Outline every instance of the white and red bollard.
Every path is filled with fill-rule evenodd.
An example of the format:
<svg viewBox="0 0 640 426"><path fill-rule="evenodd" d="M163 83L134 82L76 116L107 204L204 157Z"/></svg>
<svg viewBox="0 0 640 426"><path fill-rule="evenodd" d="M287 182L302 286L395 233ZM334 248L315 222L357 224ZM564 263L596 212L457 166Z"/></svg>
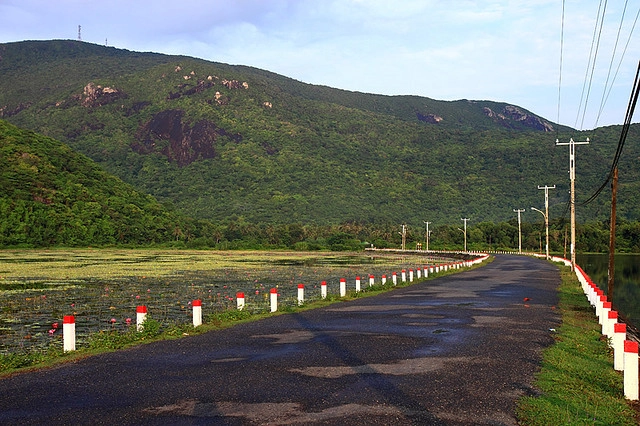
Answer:
<svg viewBox="0 0 640 426"><path fill-rule="evenodd" d="M356 292L360 292L361 290L361 280L359 276L357 276L355 282L355 288Z"/></svg>
<svg viewBox="0 0 640 426"><path fill-rule="evenodd" d="M198 299L192 301L193 315L193 323L194 327L198 327L198 326L202 325L202 301Z"/></svg>
<svg viewBox="0 0 640 426"><path fill-rule="evenodd" d="M345 297L346 295L346 280L345 278L341 278L340 281L340 295L341 297Z"/></svg>
<svg viewBox="0 0 640 426"><path fill-rule="evenodd" d="M147 315L147 307L143 305L141 306L137 306L136 311L136 327L138 332L143 331L144 325L143 327L143 323L146 321Z"/></svg>
<svg viewBox="0 0 640 426"><path fill-rule="evenodd" d="M608 319L608 315L612 308L612 306L611 302L607 301L606 301L602 303L601 314L599 320L600 325L604 328L605 324L606 324Z"/></svg>
<svg viewBox="0 0 640 426"><path fill-rule="evenodd" d="M614 326L618 321L618 312L613 310L609 310L607 314L607 318L606 318L602 328L604 329L602 334L609 338L613 337L614 330Z"/></svg>
<svg viewBox="0 0 640 426"><path fill-rule="evenodd" d="M65 352L72 351L76 351L75 321L74 315L65 315L63 318L63 349Z"/></svg>
<svg viewBox="0 0 640 426"><path fill-rule="evenodd" d="M243 309L245 305L245 296L243 292L239 292L236 294L237 308L239 310L243 310Z"/></svg>
<svg viewBox="0 0 640 426"><path fill-rule="evenodd" d="M624 345L624 394L627 399L632 400L639 400L638 366L638 343L634 341L625 340Z"/></svg>
<svg viewBox="0 0 640 426"><path fill-rule="evenodd" d="M326 299L327 295L327 285L326 281L322 281L321 284L321 297L322 299Z"/></svg>
<svg viewBox="0 0 640 426"><path fill-rule="evenodd" d="M426 266L424 266L423 269L424 278L427 278L429 273L428 267Z"/></svg>
<svg viewBox="0 0 640 426"><path fill-rule="evenodd" d="M614 369L617 371L623 371L624 367L624 342L626 339L626 328L628 326L624 323L615 323L614 326L614 332L612 338L612 345L614 352Z"/></svg>
<svg viewBox="0 0 640 426"><path fill-rule="evenodd" d="M387 278L386 274L383 274L381 279L382 285L385 285L386 284Z"/></svg>
<svg viewBox="0 0 640 426"><path fill-rule="evenodd" d="M369 287L372 287L375 283L375 279L374 275L369 275Z"/></svg>
<svg viewBox="0 0 640 426"><path fill-rule="evenodd" d="M420 268L416 268L417 279L420 279L421 277L422 272Z"/></svg>
<svg viewBox="0 0 640 426"><path fill-rule="evenodd" d="M414 278L414 272L412 268L410 268L409 271L409 282L413 282Z"/></svg>
<svg viewBox="0 0 640 426"><path fill-rule="evenodd" d="M270 310L272 313L277 311L278 307L278 298L277 289L275 288L271 288L270 293Z"/></svg>
<svg viewBox="0 0 640 426"><path fill-rule="evenodd" d="M397 285L397 273L395 272L393 272L392 277L392 281L394 286Z"/></svg>
<svg viewBox="0 0 640 426"><path fill-rule="evenodd" d="M406 271L404 268L401 272L401 280L403 283L406 282Z"/></svg>
<svg viewBox="0 0 640 426"><path fill-rule="evenodd" d="M304 284L298 284L298 305L300 306L304 304Z"/></svg>

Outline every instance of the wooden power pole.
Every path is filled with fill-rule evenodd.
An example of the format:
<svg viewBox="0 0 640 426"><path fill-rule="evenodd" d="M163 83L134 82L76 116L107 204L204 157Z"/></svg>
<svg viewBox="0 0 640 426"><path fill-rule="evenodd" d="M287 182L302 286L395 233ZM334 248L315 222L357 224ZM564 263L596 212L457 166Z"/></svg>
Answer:
<svg viewBox="0 0 640 426"><path fill-rule="evenodd" d="M615 261L615 249L616 227L616 213L617 195L618 173L618 168L615 166L612 183L612 196L611 207L610 230L609 255L607 297L608 301L613 301L614 283Z"/></svg>

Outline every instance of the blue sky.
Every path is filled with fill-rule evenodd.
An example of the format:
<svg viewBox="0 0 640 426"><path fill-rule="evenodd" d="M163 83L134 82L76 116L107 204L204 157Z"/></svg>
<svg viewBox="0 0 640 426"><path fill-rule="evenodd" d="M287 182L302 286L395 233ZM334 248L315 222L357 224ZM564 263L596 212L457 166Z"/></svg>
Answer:
<svg viewBox="0 0 640 426"><path fill-rule="evenodd" d="M85 1L75 0L0 0L0 42L51 39L77 39L80 24L83 41L132 50L193 56L213 61L258 67L309 83L356 91L392 95L418 95L443 100L469 99L502 101L518 105L550 120L581 129L623 123L640 54L640 22L631 30L640 10L640 0L608 0L601 32L596 29L600 0L565 0L561 80L560 69L562 0L215 0L155 1L141 0ZM594 33L601 35L594 66L589 60ZM590 79L590 90L583 89ZM633 122L640 121L636 113Z"/></svg>

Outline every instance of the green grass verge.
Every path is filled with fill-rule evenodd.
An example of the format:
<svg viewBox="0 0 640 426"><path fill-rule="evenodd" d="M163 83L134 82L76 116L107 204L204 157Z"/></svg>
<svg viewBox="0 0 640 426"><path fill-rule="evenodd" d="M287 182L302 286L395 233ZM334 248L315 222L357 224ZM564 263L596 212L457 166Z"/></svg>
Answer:
<svg viewBox="0 0 640 426"><path fill-rule="evenodd" d="M597 319L583 292L577 279L568 267L561 267L562 282L559 289L560 300L559 306L562 316L562 324L557 330L556 343L544 351L541 371L536 376L534 386L541 392L540 396L520 398L518 405L518 417L522 425L637 425L636 412L632 405L624 398L622 373L613 370L613 352L602 337Z"/></svg>

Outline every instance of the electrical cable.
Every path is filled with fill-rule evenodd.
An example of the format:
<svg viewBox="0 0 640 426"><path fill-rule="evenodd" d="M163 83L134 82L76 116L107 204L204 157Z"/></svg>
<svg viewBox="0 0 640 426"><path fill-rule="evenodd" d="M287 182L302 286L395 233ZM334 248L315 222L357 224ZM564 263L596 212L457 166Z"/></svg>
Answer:
<svg viewBox="0 0 640 426"><path fill-rule="evenodd" d="M629 102L626 115L616 151L608 176L601 186L597 189L593 195L583 202L580 205L585 205L595 200L608 184L611 180L613 176L615 168L617 167L631 123L640 92L640 61L639 61Z"/></svg>
<svg viewBox="0 0 640 426"><path fill-rule="evenodd" d="M559 137L560 115L562 77L563 59L564 37L564 30L565 8L565 0L563 0L562 3L561 26L560 39L560 48L559 71L558 94L557 110L556 133L556 139L560 138Z"/></svg>
<svg viewBox="0 0 640 426"><path fill-rule="evenodd" d="M611 74L619 40L623 24L627 6L629 0L626 0L624 6L619 25L612 53L606 80L604 86L601 102L598 114L595 121L594 128L596 128L605 103L606 98L607 88ZM613 85L613 80L611 84Z"/></svg>
<svg viewBox="0 0 640 426"><path fill-rule="evenodd" d="M626 44L615 72L613 80L611 85L607 93L604 103L607 101L613 87L613 81L615 81L622 64L624 58L632 37L635 28L637 23L640 16L640 8L639 8L631 28ZM601 112L602 114L602 108L596 121L596 124L599 119ZM603 108L604 104L600 107Z"/></svg>
<svg viewBox="0 0 640 426"><path fill-rule="evenodd" d="M578 127L578 122L581 110L584 110L582 123L584 120L584 115L586 112L586 107L589 95L588 94L590 90L597 55L598 45L596 39L599 41L600 37L595 37L599 33L598 28L600 28L600 34L602 29L602 22L604 19L604 13L606 10L607 0L604 0L604 8L603 5L603 0L600 0L600 2L594 27L588 63L585 72L582 91L575 123L574 122L574 127ZM589 69L591 66L591 78L588 78L589 74ZM585 98L585 93L588 86L587 94L587 101ZM602 20L600 19L601 13L600 13L602 9ZM585 100L584 107L583 106L583 100ZM581 123L580 129L582 129L582 125ZM595 47L595 54L594 51L594 45Z"/></svg>

